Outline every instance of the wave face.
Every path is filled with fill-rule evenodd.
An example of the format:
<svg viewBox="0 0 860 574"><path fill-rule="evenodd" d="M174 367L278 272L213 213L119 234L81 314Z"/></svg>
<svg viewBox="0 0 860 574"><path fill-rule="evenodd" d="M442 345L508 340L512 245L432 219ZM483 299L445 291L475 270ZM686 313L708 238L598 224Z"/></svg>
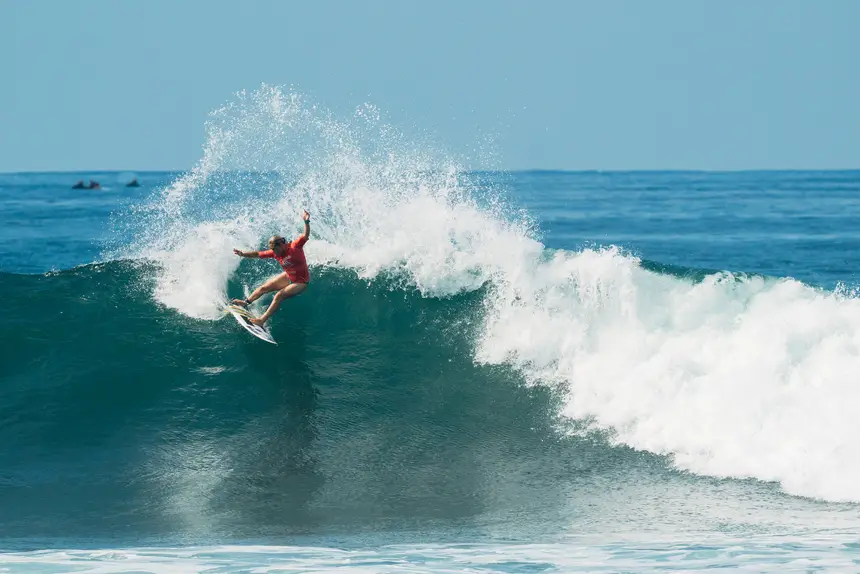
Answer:
<svg viewBox="0 0 860 574"><path fill-rule="evenodd" d="M434 521L522 525L555 532L571 525L652 524L661 511L647 504L671 480L680 504L692 497L724 505L724 490L701 491L680 472L775 482L787 493L830 501L860 501L856 378L860 368L860 304L851 292L820 290L791 279L667 269L612 247L569 251L544 247L530 218L505 199L501 184L395 132L369 107L342 121L293 93L265 86L212 114L202 161L146 202L115 215L115 239L103 262L43 276L0 275L9 310L2 327L4 472L10 532L51 533L74 516L77 525L133 525L141 535L242 536L366 529L433 528ZM272 234L298 234L301 208L312 212L311 289L283 306L272 322L277 348L252 340L220 311L227 298L247 293L276 270L270 262L238 260L231 248L257 248ZM624 491L623 504L601 497L609 484ZM87 501L98 500L102 510L87 509Z"/></svg>
<svg viewBox="0 0 860 574"><path fill-rule="evenodd" d="M585 440L581 450L568 452L558 440L552 414L560 405L550 392L524 387L510 374L476 366L467 353L480 322L468 323L484 294L475 292L441 300L399 290L386 281L364 282L341 270L316 271L312 296L291 301L288 319L274 323L277 348L250 338L229 316L217 321L197 320L166 308L150 298L158 270L149 264L110 262L44 276L0 275L0 282L11 311L3 325L2 417L3 519L0 533L7 538L129 536L142 540L221 540L338 532L434 530L435 525L487 520L505 523L512 516L531 516L530 524L546 523L541 514L557 508L571 480L594 466L607 473L619 472L619 456L598 451ZM248 280L253 268L241 267L233 281Z"/></svg>

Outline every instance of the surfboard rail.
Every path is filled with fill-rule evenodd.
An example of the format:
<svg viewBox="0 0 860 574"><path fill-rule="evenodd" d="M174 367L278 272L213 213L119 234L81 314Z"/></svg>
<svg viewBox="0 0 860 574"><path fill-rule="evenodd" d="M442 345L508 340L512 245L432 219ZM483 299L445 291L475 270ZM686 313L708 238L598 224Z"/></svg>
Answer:
<svg viewBox="0 0 860 574"><path fill-rule="evenodd" d="M227 305L224 310L225 313L230 313L243 328L254 336L269 343L277 345L277 343L272 336L268 329L252 323L247 319L251 318L255 318L253 314L241 307L234 305Z"/></svg>

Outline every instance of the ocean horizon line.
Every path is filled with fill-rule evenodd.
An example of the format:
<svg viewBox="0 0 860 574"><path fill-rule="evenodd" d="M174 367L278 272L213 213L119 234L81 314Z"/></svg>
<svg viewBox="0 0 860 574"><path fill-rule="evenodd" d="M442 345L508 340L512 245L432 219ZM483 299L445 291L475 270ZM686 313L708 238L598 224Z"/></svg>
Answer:
<svg viewBox="0 0 860 574"><path fill-rule="evenodd" d="M719 169L668 168L664 169L625 169L621 168L605 169L560 169L538 168L496 169L474 169L462 170L462 173L489 174L602 174L668 174L672 173L681 174L729 174L752 173L845 173L860 172L860 166L857 167L829 168L753 168ZM101 169L49 170L34 170L0 171L1 176L30 175L100 174L179 174L191 172L193 168L181 169ZM224 169L216 172L273 173L279 170Z"/></svg>

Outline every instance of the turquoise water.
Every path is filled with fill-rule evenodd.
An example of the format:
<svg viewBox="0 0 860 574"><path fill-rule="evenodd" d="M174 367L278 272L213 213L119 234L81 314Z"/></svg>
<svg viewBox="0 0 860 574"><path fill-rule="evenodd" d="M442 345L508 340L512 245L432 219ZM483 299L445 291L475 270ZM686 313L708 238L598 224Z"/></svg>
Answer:
<svg viewBox="0 0 860 574"><path fill-rule="evenodd" d="M233 571L350 569L364 571L636 571L717 568L763 571L854 570L860 557L860 417L860 303L854 298L860 172L631 173L473 172L350 124L330 124L300 107L289 118L301 141L269 115L279 106L245 104L212 127L200 164L187 173L136 173L142 188L123 187L132 174L105 172L0 175L0 286L8 309L0 328L0 549L0 562L11 571ZM222 305L278 271L271 262L237 260L230 249L260 247L271 233L296 234L302 207L312 212L311 287L284 305L271 324L277 348L252 338L222 312ZM71 190L79 179L99 179L101 190Z"/></svg>

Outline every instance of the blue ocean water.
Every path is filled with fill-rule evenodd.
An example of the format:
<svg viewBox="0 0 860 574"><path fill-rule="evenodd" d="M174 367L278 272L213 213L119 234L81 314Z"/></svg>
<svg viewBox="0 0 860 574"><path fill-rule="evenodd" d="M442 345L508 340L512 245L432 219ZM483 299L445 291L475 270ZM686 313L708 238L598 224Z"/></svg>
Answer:
<svg viewBox="0 0 860 574"><path fill-rule="evenodd" d="M0 328L0 561L8 571L464 571L855 570L860 559L860 385L860 302L855 298L860 172L627 173L486 172L452 169L448 162L346 122L331 125L276 92L257 95L212 126L201 163L186 172L0 174L0 284L7 310ZM300 208L312 212L311 287L283 305L270 324L277 348L252 338L221 312L224 300L246 293L277 270L269 262L238 260L230 249L260 247L271 233L298 234ZM99 190L72 190L74 182L93 178L103 184ZM124 186L135 175L142 187Z"/></svg>

